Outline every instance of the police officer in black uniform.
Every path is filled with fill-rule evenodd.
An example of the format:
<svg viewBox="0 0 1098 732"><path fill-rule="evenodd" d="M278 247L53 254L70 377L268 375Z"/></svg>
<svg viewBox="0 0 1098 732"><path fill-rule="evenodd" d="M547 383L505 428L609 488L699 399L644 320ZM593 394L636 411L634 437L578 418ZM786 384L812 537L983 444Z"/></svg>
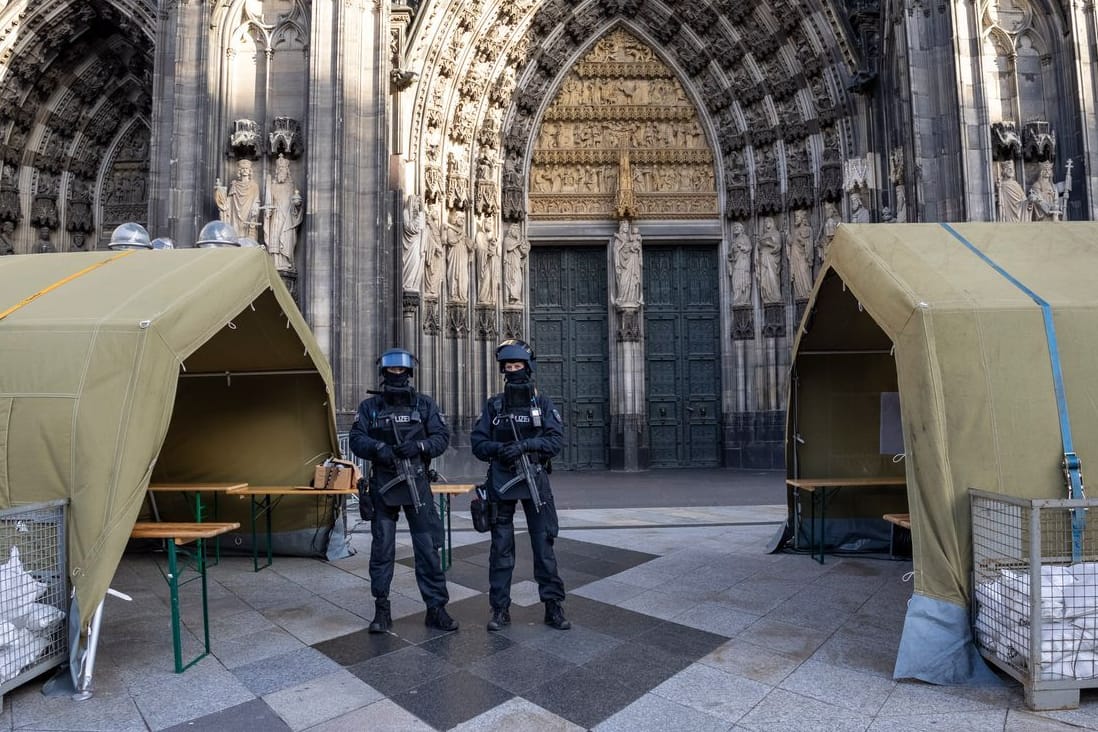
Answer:
<svg viewBox="0 0 1098 732"><path fill-rule="evenodd" d="M498 631L510 624L510 589L515 559L513 515L520 499L525 513L540 598L545 604L545 623L556 629L567 630L572 626L563 613L564 585L558 574L553 542L559 531L558 519L546 471L550 459L561 451L563 427L559 413L550 399L537 393L532 382L535 359L532 349L522 340L508 339L498 345L495 355L505 379L505 391L488 400L471 434L471 444L474 455L480 460L489 461L488 498L493 508L489 570L491 618L487 625L488 631Z"/></svg>
<svg viewBox="0 0 1098 732"><path fill-rule="evenodd" d="M394 572L396 523L402 506L409 525L414 553L416 580L427 609L425 625L447 631L457 630L458 626L445 609L449 596L438 550L443 545L443 524L430 490L428 468L430 459L441 455L449 444L450 430L436 403L429 396L416 392L409 382L414 373L415 358L403 349L389 349L377 360L383 388L360 404L349 436L351 450L356 455L371 462L368 497L374 508L370 562L371 591L375 599L375 616L369 627L370 633L385 633L392 627L389 591Z"/></svg>

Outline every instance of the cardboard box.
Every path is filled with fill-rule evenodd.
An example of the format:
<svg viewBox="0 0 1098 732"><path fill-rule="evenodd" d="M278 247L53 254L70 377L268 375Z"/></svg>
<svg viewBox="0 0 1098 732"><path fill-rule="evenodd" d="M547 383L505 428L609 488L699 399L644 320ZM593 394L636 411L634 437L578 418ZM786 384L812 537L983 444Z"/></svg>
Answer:
<svg viewBox="0 0 1098 732"><path fill-rule="evenodd" d="M351 490L355 488L361 475L357 465L350 461L335 459L328 459L323 464L315 466L312 488L317 489L344 490Z"/></svg>

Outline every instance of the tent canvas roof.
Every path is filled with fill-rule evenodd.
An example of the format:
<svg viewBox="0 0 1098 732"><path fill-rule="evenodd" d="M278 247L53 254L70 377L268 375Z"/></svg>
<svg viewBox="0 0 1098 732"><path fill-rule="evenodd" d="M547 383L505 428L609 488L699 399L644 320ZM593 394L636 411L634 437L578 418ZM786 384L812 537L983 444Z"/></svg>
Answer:
<svg viewBox="0 0 1098 732"><path fill-rule="evenodd" d="M85 623L105 593L141 507L152 472L174 480L262 480L278 484L307 483L314 461L337 451L329 365L265 252L259 249L190 249L171 251L101 252L0 257L0 322L0 508L60 498L68 499L68 569ZM264 443L257 444L252 431L273 420L279 429L263 429ZM187 380L185 408L177 409L177 392ZM164 444L170 430L180 438Z"/></svg>
<svg viewBox="0 0 1098 732"><path fill-rule="evenodd" d="M818 409L827 402L809 394L815 385L835 383L833 377L815 378L831 367L883 385L892 377L900 394L908 500L913 522L915 594L965 607L969 600L971 555L968 489L975 488L1022 497L1067 497L1061 466L1063 454L1049 346L1041 306L1005 273L1051 305L1075 447L1085 469L1098 455L1098 372L1092 367L1098 355L1098 225L1091 223L1029 224L964 224L842 225L835 235L794 346L793 363L798 377L800 410ZM799 447L787 429L787 463L801 475L883 475L875 422L867 427L848 423L835 434Z"/></svg>

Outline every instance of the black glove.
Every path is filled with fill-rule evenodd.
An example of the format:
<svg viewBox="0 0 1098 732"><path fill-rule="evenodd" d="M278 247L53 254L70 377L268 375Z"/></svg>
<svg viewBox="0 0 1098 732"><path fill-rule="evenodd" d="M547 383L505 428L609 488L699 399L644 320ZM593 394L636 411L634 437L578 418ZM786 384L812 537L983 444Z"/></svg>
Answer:
<svg viewBox="0 0 1098 732"><path fill-rule="evenodd" d="M498 458L502 461L509 464L513 462L523 454L523 449L520 442L510 442L502 444L497 453Z"/></svg>
<svg viewBox="0 0 1098 732"><path fill-rule="evenodd" d="M411 458L418 457L420 453L419 447L417 441L408 440L396 446L394 450L395 454L401 458Z"/></svg>
<svg viewBox="0 0 1098 732"><path fill-rule="evenodd" d="M394 453L393 448L386 444L381 444L376 451L376 461L388 466L391 466L395 464L396 457Z"/></svg>

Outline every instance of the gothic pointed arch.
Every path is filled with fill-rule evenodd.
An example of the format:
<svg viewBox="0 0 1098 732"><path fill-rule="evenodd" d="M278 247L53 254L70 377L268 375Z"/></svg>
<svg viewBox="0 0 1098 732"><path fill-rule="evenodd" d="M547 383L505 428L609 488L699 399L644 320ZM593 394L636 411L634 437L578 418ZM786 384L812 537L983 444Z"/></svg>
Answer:
<svg viewBox="0 0 1098 732"><path fill-rule="evenodd" d="M745 218L761 206L763 211L812 200L838 200L843 188L842 160L856 153L857 131L845 83L858 67L857 54L831 4L783 0L765 5L718 0L683 5L655 0L619 0L576 4L565 0L521 0L517 2L433 3L416 19L404 64L423 69L415 87L407 139L410 164L403 180L406 189L422 194L428 202L447 200L447 183L455 178L451 192L471 189L479 158L494 156L496 178L502 185L501 214L505 220L518 221L526 217L530 158L541 112L558 91L562 77L579 52L611 24L624 20L659 46L712 118L720 155L715 168L724 212L729 218ZM450 195L448 206L464 206L461 196ZM809 177L812 191L804 190Z"/></svg>
<svg viewBox="0 0 1098 732"><path fill-rule="evenodd" d="M146 122L130 129L143 138L144 170L148 171L148 114L151 107L152 57L156 28L155 3L136 0L109 2L9 2L0 14L0 151L4 167L0 192L0 218L16 225L17 252L93 249L108 223L100 218L98 201L110 146L132 121L145 118ZM147 221L147 201L142 190L141 199L129 202L130 220Z"/></svg>
<svg viewBox="0 0 1098 732"><path fill-rule="evenodd" d="M719 213L715 183L714 160L699 112L687 96L674 70L644 41L619 24L595 41L567 71L541 116L530 166L529 211L530 220L631 218L636 219L716 218Z"/></svg>

